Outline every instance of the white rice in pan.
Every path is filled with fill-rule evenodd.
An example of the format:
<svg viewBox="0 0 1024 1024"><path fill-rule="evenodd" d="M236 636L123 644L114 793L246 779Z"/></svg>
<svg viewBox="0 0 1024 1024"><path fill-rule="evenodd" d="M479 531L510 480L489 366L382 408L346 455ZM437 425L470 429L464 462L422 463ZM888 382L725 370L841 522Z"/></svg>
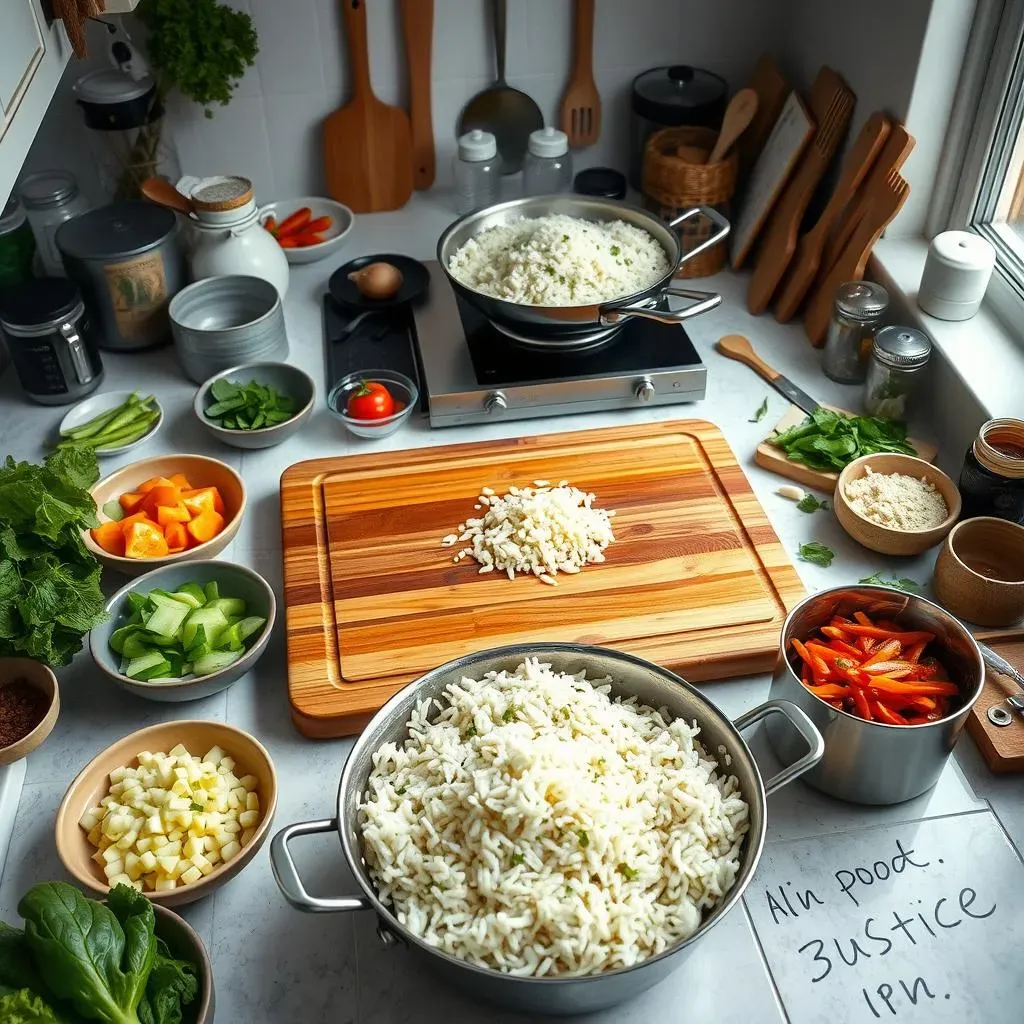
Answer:
<svg viewBox="0 0 1024 1024"><path fill-rule="evenodd" d="M376 752L359 818L367 864L382 900L391 906L402 924L434 948L471 963L522 976L576 976L632 966L691 936L737 880L749 811L734 776L723 774L697 741L697 727L635 702L610 699L608 682L555 672L547 665L529 659L512 672L490 673L482 680L463 679L446 687L445 702L421 701L408 724L409 737L403 744L386 743Z"/></svg>
<svg viewBox="0 0 1024 1024"><path fill-rule="evenodd" d="M552 215L533 219L522 219L486 230L464 244L451 256L448 269L454 278L471 289L514 303L550 306L569 306L603 302L628 296L651 287L669 272L669 260L663 247L649 232L623 221L594 222L565 215Z"/></svg>

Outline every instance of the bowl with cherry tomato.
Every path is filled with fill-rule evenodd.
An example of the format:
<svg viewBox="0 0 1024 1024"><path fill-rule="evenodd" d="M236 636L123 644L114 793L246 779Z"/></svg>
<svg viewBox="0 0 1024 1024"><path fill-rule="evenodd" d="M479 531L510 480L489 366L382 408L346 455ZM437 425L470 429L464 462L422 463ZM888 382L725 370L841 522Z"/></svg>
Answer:
<svg viewBox="0 0 1024 1024"><path fill-rule="evenodd" d="M260 221L263 227L273 235L284 250L289 264L302 264L316 262L339 250L353 225L354 215L350 209L337 201L324 197L303 197L270 203L260 208Z"/></svg>
<svg viewBox="0 0 1024 1024"><path fill-rule="evenodd" d="M333 387L328 396L328 408L335 417L341 420L352 434L363 439L382 439L395 433L407 420L418 402L419 394L416 384L404 374L390 370L365 370L345 376Z"/></svg>

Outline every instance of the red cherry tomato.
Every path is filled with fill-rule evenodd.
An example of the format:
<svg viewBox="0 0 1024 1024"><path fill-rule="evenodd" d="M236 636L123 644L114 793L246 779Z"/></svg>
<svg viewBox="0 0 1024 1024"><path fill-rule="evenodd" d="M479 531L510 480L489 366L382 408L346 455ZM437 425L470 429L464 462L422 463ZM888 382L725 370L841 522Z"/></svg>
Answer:
<svg viewBox="0 0 1024 1024"><path fill-rule="evenodd" d="M396 403L387 388L379 382L365 381L357 388L351 392L347 400L345 410L347 415L355 419L370 420L387 418L396 412Z"/></svg>

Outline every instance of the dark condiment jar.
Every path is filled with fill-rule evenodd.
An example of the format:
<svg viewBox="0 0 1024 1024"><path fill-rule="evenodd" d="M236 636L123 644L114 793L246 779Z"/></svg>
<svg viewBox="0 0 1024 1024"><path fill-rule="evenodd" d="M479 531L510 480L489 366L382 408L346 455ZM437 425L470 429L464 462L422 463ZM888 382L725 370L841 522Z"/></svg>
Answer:
<svg viewBox="0 0 1024 1024"><path fill-rule="evenodd" d="M962 518L992 516L1024 524L1024 420L1009 418L997 418L983 424L972 446L966 453L959 481L959 487L962 498Z"/></svg>

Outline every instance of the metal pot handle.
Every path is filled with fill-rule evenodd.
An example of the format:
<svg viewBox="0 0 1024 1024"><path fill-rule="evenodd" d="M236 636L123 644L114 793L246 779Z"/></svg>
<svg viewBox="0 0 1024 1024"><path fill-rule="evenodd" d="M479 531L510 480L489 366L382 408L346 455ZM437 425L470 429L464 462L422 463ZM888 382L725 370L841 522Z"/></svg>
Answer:
<svg viewBox="0 0 1024 1024"><path fill-rule="evenodd" d="M728 220L710 206L698 206L683 212L668 223L669 227L675 229L681 224L700 214L712 222L718 229L716 233L687 252L681 255L677 264L677 268L724 239L730 233L730 224Z"/></svg>
<svg viewBox="0 0 1024 1024"><path fill-rule="evenodd" d="M740 731L772 714L783 714L807 742L809 749L807 754L769 779L764 785L766 796L788 784L815 766L824 754L825 744L822 735L805 712L792 702L784 700L769 700L734 720L733 726Z"/></svg>
<svg viewBox="0 0 1024 1024"><path fill-rule="evenodd" d="M282 829L272 838L270 849L270 861L275 880L286 900L296 909L307 912L329 912L367 910L373 909L371 903L363 896L332 898L320 898L311 896L304 887L288 848L289 840L302 836L338 831L338 819L323 819L315 821L295 823Z"/></svg>
<svg viewBox="0 0 1024 1024"><path fill-rule="evenodd" d="M671 284L663 290L661 295L669 295L696 300L691 305L675 311L661 310L644 305L651 300L646 299L636 304L618 307L600 315L600 320L603 326L611 326L626 318L644 318L667 324L678 324L692 317L709 311L717 307L723 301L720 294L683 288Z"/></svg>

